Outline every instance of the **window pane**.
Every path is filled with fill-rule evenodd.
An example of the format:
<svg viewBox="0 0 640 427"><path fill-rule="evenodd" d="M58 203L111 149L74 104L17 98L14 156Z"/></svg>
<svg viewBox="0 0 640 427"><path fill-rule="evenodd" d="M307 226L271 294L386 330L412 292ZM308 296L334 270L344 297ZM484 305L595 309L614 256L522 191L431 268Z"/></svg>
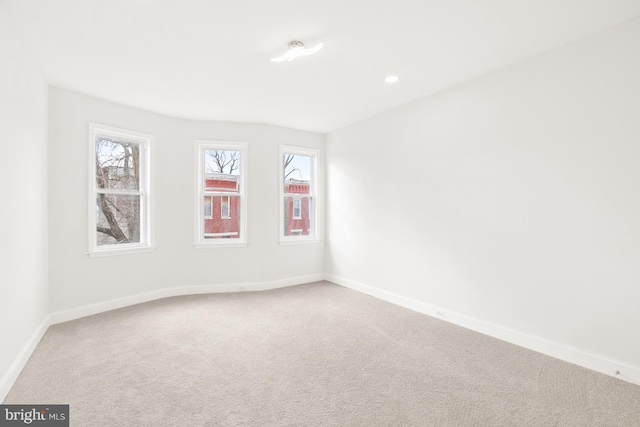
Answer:
<svg viewBox="0 0 640 427"><path fill-rule="evenodd" d="M308 197L296 198L285 196L284 199L284 236L311 235L311 228L312 220L311 216L312 198ZM296 210L297 206L299 206L299 211Z"/></svg>
<svg viewBox="0 0 640 427"><path fill-rule="evenodd" d="M204 150L204 191L223 191L236 192L240 191L240 166L241 152L232 150Z"/></svg>
<svg viewBox="0 0 640 427"><path fill-rule="evenodd" d="M212 218L212 200L211 196L204 196L204 217L207 218Z"/></svg>
<svg viewBox="0 0 640 427"><path fill-rule="evenodd" d="M205 239L218 239L225 238L232 239L241 237L240 222L240 213L241 205L239 196L215 196L211 198L212 204L212 217L203 219L204 223L203 230Z"/></svg>
<svg viewBox="0 0 640 427"><path fill-rule="evenodd" d="M139 243L141 238L140 233L140 196L134 195L98 194L96 200L96 228L97 238L97 246L129 243Z"/></svg>
<svg viewBox="0 0 640 427"><path fill-rule="evenodd" d="M301 199L293 199L293 218L296 219L301 219Z"/></svg>
<svg viewBox="0 0 640 427"><path fill-rule="evenodd" d="M228 196L223 196L219 199L221 199L221 218L226 219L230 218L230 201Z"/></svg>
<svg viewBox="0 0 640 427"><path fill-rule="evenodd" d="M283 166L284 175L283 179L284 183L284 192L287 193L310 194L310 188L311 170L312 158L309 156L300 155L296 154L284 153L283 158Z"/></svg>
<svg viewBox="0 0 640 427"><path fill-rule="evenodd" d="M96 183L97 188L108 189L131 190L136 191L140 189L140 144L109 137L97 136L95 141L96 147Z"/></svg>

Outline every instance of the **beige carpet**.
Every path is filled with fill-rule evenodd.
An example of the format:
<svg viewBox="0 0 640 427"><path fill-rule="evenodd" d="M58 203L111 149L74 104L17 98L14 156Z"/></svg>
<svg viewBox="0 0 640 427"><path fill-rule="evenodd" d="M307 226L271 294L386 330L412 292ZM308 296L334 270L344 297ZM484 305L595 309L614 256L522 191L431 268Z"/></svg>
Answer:
<svg viewBox="0 0 640 427"><path fill-rule="evenodd" d="M4 403L58 403L71 405L71 426L546 426L640 426L640 387L496 340L326 282L263 292L209 295L167 298L50 327Z"/></svg>

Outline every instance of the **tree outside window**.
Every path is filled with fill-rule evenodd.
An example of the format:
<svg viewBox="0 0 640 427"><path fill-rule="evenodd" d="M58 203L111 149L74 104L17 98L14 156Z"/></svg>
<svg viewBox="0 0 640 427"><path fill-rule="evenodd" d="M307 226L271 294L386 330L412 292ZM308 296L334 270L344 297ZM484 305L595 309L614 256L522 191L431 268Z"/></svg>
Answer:
<svg viewBox="0 0 640 427"><path fill-rule="evenodd" d="M150 137L133 132L101 125L91 124L92 168L92 189L94 208L94 213L90 219L92 233L90 252L125 248L133 246L150 246L149 225L149 182L147 174L149 167L149 147Z"/></svg>
<svg viewBox="0 0 640 427"><path fill-rule="evenodd" d="M244 176L244 157L246 149L243 143L219 143L212 141L197 141L198 183L199 201L198 212L202 212L197 220L196 245L209 246L219 244L229 244L233 243L242 244L246 242L244 195L246 183Z"/></svg>

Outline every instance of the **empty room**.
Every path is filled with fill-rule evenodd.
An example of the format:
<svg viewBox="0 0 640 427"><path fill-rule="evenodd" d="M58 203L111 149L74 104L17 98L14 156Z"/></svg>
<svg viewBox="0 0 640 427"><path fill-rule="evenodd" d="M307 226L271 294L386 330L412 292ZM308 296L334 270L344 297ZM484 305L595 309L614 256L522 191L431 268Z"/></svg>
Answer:
<svg viewBox="0 0 640 427"><path fill-rule="evenodd" d="M433 0L292 2L176 0L0 0L0 132L2 149L0 235L0 426L640 426L640 0Z"/></svg>

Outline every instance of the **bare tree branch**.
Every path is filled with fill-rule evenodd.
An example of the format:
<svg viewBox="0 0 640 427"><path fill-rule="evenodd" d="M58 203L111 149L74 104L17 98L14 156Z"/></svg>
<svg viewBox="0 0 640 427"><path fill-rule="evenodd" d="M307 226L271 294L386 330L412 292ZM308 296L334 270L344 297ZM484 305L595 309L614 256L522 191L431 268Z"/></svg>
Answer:
<svg viewBox="0 0 640 427"><path fill-rule="evenodd" d="M206 164L210 172L215 172L231 174L240 167L240 151L211 150L206 152L208 156L212 161L215 169L212 169L210 164Z"/></svg>
<svg viewBox="0 0 640 427"><path fill-rule="evenodd" d="M119 243L124 243L129 241L121 229L114 214L109 205L108 199L107 195L103 194L99 194L100 206L101 210L107 221L109 225L110 233L107 233L115 239Z"/></svg>
<svg viewBox="0 0 640 427"><path fill-rule="evenodd" d="M116 239L116 237L110 228L103 227L99 226L97 226L96 229L97 232L103 233L108 235Z"/></svg>
<svg viewBox="0 0 640 427"><path fill-rule="evenodd" d="M300 172L299 168L294 168L288 169L290 163L294 160L295 156L296 155L290 154L286 154L284 160L284 171L285 175L284 176L284 180L285 180L292 174L297 171Z"/></svg>
<svg viewBox="0 0 640 427"><path fill-rule="evenodd" d="M133 143L107 139L98 139L96 143L96 184L98 188L109 190L139 190L140 182L140 145ZM138 242L140 238L140 199L135 196L124 196L133 198L124 204L116 203L115 194L99 193L97 203L103 218L96 226L96 231L111 237L118 243Z"/></svg>

